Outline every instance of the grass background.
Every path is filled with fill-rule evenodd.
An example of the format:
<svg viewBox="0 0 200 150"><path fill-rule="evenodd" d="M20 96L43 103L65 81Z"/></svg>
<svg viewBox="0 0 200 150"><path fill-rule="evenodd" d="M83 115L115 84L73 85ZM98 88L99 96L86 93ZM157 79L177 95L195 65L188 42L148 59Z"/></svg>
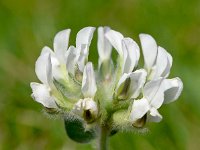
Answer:
<svg viewBox="0 0 200 150"><path fill-rule="evenodd" d="M175 103L164 106L160 109L160 113L165 117L160 124L154 123L148 125L149 132L142 135L135 133L120 133L111 138L110 143L110 150L163 150L167 149L174 150L197 150L200 146L200 42L200 0L194 0L117 0L59 0L55 1L51 0L0 0L0 150L47 150L78 150L76 149L89 150L95 146L78 144L72 141L66 136L64 128L63 121L59 119L50 119L42 114L42 106L32 100L30 96L31 92L29 85L30 81L38 81L34 71L34 64L43 46L47 45L52 47L53 37L59 31L66 28L72 28L72 33L70 43L74 42L77 31L83 27L88 26L100 26L107 25L127 36L131 37L138 41L138 34L142 32L151 34L156 39L157 43L167 49L172 55L174 60L171 72L171 77L179 76L183 80L184 88L182 95ZM91 56L91 60L97 62L96 44L92 44L90 51Z"/></svg>

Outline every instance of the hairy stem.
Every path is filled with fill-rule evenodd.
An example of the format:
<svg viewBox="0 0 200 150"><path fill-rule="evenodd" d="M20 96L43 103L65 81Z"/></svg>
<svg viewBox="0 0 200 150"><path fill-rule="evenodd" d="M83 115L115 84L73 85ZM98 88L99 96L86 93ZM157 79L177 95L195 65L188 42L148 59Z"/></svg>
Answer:
<svg viewBox="0 0 200 150"><path fill-rule="evenodd" d="M108 126L104 125L100 126L100 133L98 141L98 150L107 150L108 148L108 142L109 134L109 130Z"/></svg>

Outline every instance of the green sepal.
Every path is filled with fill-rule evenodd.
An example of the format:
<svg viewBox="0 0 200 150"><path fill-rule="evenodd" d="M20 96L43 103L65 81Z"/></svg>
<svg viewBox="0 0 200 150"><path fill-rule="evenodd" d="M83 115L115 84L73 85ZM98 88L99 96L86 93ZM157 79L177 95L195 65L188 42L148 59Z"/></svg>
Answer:
<svg viewBox="0 0 200 150"><path fill-rule="evenodd" d="M107 60L106 60L101 63L99 70L100 72L100 76L102 80L105 80L110 81L114 72L114 65L111 59Z"/></svg>
<svg viewBox="0 0 200 150"><path fill-rule="evenodd" d="M67 86L67 84L63 81L64 82L60 81L59 81L55 79L54 78L53 82L56 88L62 95L62 96L68 100L76 100L81 98L81 92L76 92L81 90L78 89L73 89L73 85L70 86L72 87Z"/></svg>
<svg viewBox="0 0 200 150"><path fill-rule="evenodd" d="M66 134L67 132L68 137L74 141L80 143L87 143L94 139L96 136L95 130L93 129L88 129L86 130L84 126L84 122L81 120L77 118L66 118L64 119Z"/></svg>

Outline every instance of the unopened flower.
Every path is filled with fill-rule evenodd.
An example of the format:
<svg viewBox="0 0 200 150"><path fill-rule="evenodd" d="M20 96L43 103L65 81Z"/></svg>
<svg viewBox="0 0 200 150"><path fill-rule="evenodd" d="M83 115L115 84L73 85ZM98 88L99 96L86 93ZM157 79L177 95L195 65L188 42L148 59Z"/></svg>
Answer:
<svg viewBox="0 0 200 150"><path fill-rule="evenodd" d="M84 98L85 99L80 99L75 105L73 109L73 112L84 118L87 122L91 122L95 119L96 119L98 114L98 110L96 102L94 101L94 97L97 90L95 76L92 64L91 62L88 62L85 67L84 69L82 83L82 91Z"/></svg>
<svg viewBox="0 0 200 150"><path fill-rule="evenodd" d="M98 69L94 69L92 62L88 61L89 49L95 29L94 27L87 27L82 29L77 33L76 40L76 44L68 46L70 33L70 29L60 31L54 38L53 50L46 46L43 49L35 65L35 71L38 78L42 83L31 83L32 92L32 97L46 108L53 109L62 114L71 114L84 120L86 124L106 125L110 131L123 129L137 127L143 127L146 122L158 122L163 118L157 110L164 104L175 101L181 94L183 86L181 79L177 77L176 78L168 79L172 65L172 57L164 48L160 47L150 35L144 34L140 34L141 45L144 58L144 67L138 66L140 55L140 49L137 43L132 39L128 37L124 37L121 33L115 31L108 27L98 27L98 38L97 45L99 57L98 64ZM118 54L117 62L112 60L112 49L115 49Z"/></svg>

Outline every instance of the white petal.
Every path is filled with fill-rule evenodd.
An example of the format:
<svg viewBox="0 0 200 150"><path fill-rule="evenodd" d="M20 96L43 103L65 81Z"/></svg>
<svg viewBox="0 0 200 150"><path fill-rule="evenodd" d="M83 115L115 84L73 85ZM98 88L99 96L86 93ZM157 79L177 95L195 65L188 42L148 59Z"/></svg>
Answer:
<svg viewBox="0 0 200 150"><path fill-rule="evenodd" d="M129 56L128 49L126 48L123 47L125 46L122 46L123 54L123 55L122 59L123 57L122 62L123 62L122 65L122 70L123 72L121 73L129 73L133 71L127 72L129 71L131 66L130 65L129 59L130 60L128 57L129 57L128 54ZM122 45L124 45L123 43L122 41Z"/></svg>
<svg viewBox="0 0 200 150"><path fill-rule="evenodd" d="M74 106L72 110L73 112L74 113L80 116L84 115L83 114L83 103L84 99L80 99Z"/></svg>
<svg viewBox="0 0 200 150"><path fill-rule="evenodd" d="M74 75L75 71L75 66L77 62L78 56L79 55L77 51L78 51L74 46L70 46L68 50L66 56L67 54L66 59L66 67L68 72Z"/></svg>
<svg viewBox="0 0 200 150"><path fill-rule="evenodd" d="M51 58L51 54L49 54L48 57L48 62L46 67L47 81L49 86L52 87L53 82L52 81L52 67Z"/></svg>
<svg viewBox="0 0 200 150"><path fill-rule="evenodd" d="M144 98L138 100L134 100L132 107L132 109L130 115L130 121L133 122L143 117L149 110L149 105L148 101Z"/></svg>
<svg viewBox="0 0 200 150"><path fill-rule="evenodd" d="M49 47L45 46L42 50L41 55L46 55L50 53L51 57L52 71L52 75L50 75L54 77L52 78L59 79L63 78L62 72L60 67L60 63L58 59L55 54Z"/></svg>
<svg viewBox="0 0 200 150"><path fill-rule="evenodd" d="M93 34L95 30L95 28L93 27L86 27L82 29L77 33L76 40L76 47L78 47L82 45L83 44L85 44L89 46L91 42L93 35Z"/></svg>
<svg viewBox="0 0 200 150"><path fill-rule="evenodd" d="M124 87L125 85L126 87L125 83L128 77L129 78L130 78L130 74L124 73L119 80L119 81L117 85L116 90L115 90L117 94L120 94L122 91Z"/></svg>
<svg viewBox="0 0 200 150"><path fill-rule="evenodd" d="M168 60L169 60L169 64L170 68L171 68L173 60L172 56L170 56L172 55L167 52Z"/></svg>
<svg viewBox="0 0 200 150"><path fill-rule="evenodd" d="M134 41L135 45L135 48L134 48L136 52L136 63L135 67L137 67L140 57L140 49L137 43Z"/></svg>
<svg viewBox="0 0 200 150"><path fill-rule="evenodd" d="M51 66L52 68L50 57L50 53L44 53L43 51L42 55L40 55L36 62L35 67L35 71L38 78L41 82L48 85L50 80L52 77L51 70Z"/></svg>
<svg viewBox="0 0 200 150"><path fill-rule="evenodd" d="M122 43L122 39L124 38L122 34L116 31L112 30L111 30L109 31L105 34L105 35L108 40L109 40L112 45L117 51L119 55L123 57Z"/></svg>
<svg viewBox="0 0 200 150"><path fill-rule="evenodd" d="M145 67L146 67L148 71L150 71L152 67L155 63L157 54L157 46L156 42L153 37L147 34L140 34L139 36L140 38L142 49L144 57Z"/></svg>
<svg viewBox="0 0 200 150"><path fill-rule="evenodd" d="M165 75L169 73L170 70L168 69L170 69L168 63L169 65L168 55L165 49L161 47L158 47L158 52L155 68L155 73L153 78L155 79L161 77L165 77Z"/></svg>
<svg viewBox="0 0 200 150"><path fill-rule="evenodd" d="M173 59L171 55L166 51L167 55L167 57L168 61L167 66L165 70L162 74L162 78L163 77L167 78L169 76L171 67L172 67L172 63Z"/></svg>
<svg viewBox="0 0 200 150"><path fill-rule="evenodd" d="M67 52L68 46L69 38L71 30L69 29L68 29L58 32L54 38L54 49L56 57L57 57L62 64L65 64L65 60L66 62L64 55L65 57L66 50Z"/></svg>
<svg viewBox="0 0 200 150"><path fill-rule="evenodd" d="M46 46L44 47L43 48L40 55L51 54L51 55L55 53L51 50L52 49L47 46Z"/></svg>
<svg viewBox="0 0 200 150"><path fill-rule="evenodd" d="M33 99L38 102L45 106L45 107L50 108L57 108L57 106L55 102L53 97L51 96L50 95L50 91L48 87L46 85L32 82L30 85L32 89L33 93L32 94Z"/></svg>
<svg viewBox="0 0 200 150"><path fill-rule="evenodd" d="M147 120L149 122L160 122L162 120L162 116L160 114L157 110L158 109L152 108L150 110L150 114L148 115Z"/></svg>
<svg viewBox="0 0 200 150"><path fill-rule="evenodd" d="M97 90L96 84L95 75L93 68L93 66L91 62L88 62L85 67L84 69L82 83L82 92L85 98L92 98L94 97Z"/></svg>
<svg viewBox="0 0 200 150"><path fill-rule="evenodd" d="M129 87L129 92L131 96L131 98L137 98L139 95L141 91L141 90L143 87L146 80L147 73L146 72L144 69L139 69L141 70L136 70L135 72L131 73L130 77L131 81L130 88Z"/></svg>
<svg viewBox="0 0 200 150"><path fill-rule="evenodd" d="M87 46L89 45L83 44L81 46L77 48L79 54L78 61L77 63L80 71L83 72L85 66L85 62L87 61L89 53L88 50L89 47Z"/></svg>
<svg viewBox="0 0 200 150"><path fill-rule="evenodd" d="M180 78L176 77L177 78L169 79L165 79L164 82L165 87L164 98L164 103L169 103L175 101L180 95L183 89L183 84Z"/></svg>
<svg viewBox="0 0 200 150"><path fill-rule="evenodd" d="M45 56L46 57L47 55L47 58L44 59L47 59L46 68L46 75L47 83L45 83L51 87L52 85L52 67L51 56L53 53L53 51L49 48L45 46L42 50L41 55Z"/></svg>
<svg viewBox="0 0 200 150"><path fill-rule="evenodd" d="M85 64L86 61L88 57L89 49L89 48L95 29L94 27L86 27L82 29L77 33L76 40L76 47L79 54L78 62L77 63L80 71L83 72L83 71Z"/></svg>
<svg viewBox="0 0 200 150"><path fill-rule="evenodd" d="M92 99L90 98L85 98L83 104L84 110L93 110L91 111L96 113L94 114L97 114L98 110L96 102Z"/></svg>
<svg viewBox="0 0 200 150"><path fill-rule="evenodd" d="M164 98L164 85L162 84L163 82L163 78L158 78L160 79L149 81L151 82L146 83L145 87L144 88L144 96L149 102L151 106L157 109L163 104Z"/></svg>
<svg viewBox="0 0 200 150"><path fill-rule="evenodd" d="M59 61L55 55L51 55L52 68L52 72L53 78L57 79L57 80L65 78L63 76L63 73L61 69L61 65Z"/></svg>
<svg viewBox="0 0 200 150"><path fill-rule="evenodd" d="M73 109L72 111L76 114L82 117L83 114L85 110L90 110L91 113L95 116L97 116L98 112L98 108L96 103L93 99L89 98L84 98L86 99L81 99L75 104Z"/></svg>
<svg viewBox="0 0 200 150"><path fill-rule="evenodd" d="M109 31L111 29L108 27L99 27L98 30L98 44L97 42L98 48L98 52L100 61L102 62L102 61L110 59L112 48L112 47L108 40L107 39L106 37L105 39L105 33Z"/></svg>
<svg viewBox="0 0 200 150"><path fill-rule="evenodd" d="M134 67L137 65L138 60L137 56L138 58L138 50L139 48L135 41L134 41L130 38L124 38L122 41L122 45L123 51L125 50L127 51L127 55L125 59L124 57L125 61L124 68L124 73L128 73L133 71Z"/></svg>

